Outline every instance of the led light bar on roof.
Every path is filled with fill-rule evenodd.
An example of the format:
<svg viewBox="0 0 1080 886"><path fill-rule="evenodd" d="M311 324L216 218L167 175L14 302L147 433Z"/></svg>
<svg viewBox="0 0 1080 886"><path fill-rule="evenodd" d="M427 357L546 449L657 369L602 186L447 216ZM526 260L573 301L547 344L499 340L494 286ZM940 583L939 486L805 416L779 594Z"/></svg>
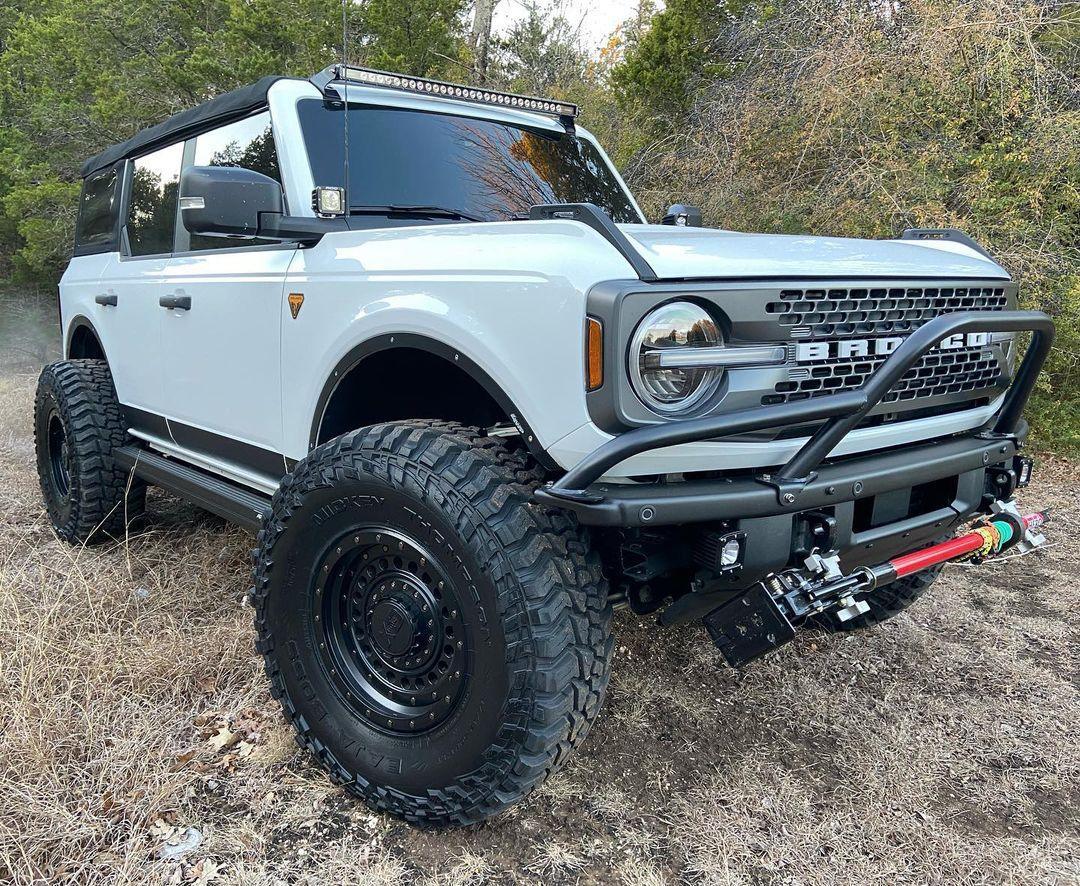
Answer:
<svg viewBox="0 0 1080 886"><path fill-rule="evenodd" d="M526 96L423 78L414 77L348 65L338 65L335 73L339 79L364 85L396 89L414 93L513 108L570 118L576 117L578 110L576 104L537 97Z"/></svg>

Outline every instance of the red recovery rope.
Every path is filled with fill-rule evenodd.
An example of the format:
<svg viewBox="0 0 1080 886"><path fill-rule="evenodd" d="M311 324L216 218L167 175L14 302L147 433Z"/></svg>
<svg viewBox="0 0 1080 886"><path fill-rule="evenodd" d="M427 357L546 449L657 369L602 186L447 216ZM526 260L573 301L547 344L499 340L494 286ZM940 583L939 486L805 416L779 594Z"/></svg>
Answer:
<svg viewBox="0 0 1080 886"><path fill-rule="evenodd" d="M966 534L915 552L900 556L888 562L898 578L919 572L938 564L981 552L985 556L996 552L1013 536L1013 527L1005 521L995 520ZM1047 521L1046 513L1035 513L1022 517L1026 529L1036 529Z"/></svg>

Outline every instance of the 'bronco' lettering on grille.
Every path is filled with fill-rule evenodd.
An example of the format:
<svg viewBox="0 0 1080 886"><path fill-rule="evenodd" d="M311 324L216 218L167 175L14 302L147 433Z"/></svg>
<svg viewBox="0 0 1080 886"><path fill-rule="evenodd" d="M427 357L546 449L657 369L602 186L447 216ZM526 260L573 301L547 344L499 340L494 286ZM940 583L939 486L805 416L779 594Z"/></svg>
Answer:
<svg viewBox="0 0 1080 886"><path fill-rule="evenodd" d="M884 356L892 353L904 340L903 336L872 339L849 339L821 342L801 342L796 344L796 362L813 362L835 358L846 359L873 356ZM980 347L990 343L991 337L989 333L972 333L967 335L959 334L943 340L938 347L942 349L956 349L968 347Z"/></svg>

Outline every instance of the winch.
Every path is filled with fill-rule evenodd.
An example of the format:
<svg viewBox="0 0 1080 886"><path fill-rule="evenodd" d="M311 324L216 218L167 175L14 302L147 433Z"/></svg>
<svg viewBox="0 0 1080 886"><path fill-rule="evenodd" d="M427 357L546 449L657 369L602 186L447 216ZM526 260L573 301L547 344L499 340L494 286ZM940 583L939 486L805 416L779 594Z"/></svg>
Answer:
<svg viewBox="0 0 1080 886"><path fill-rule="evenodd" d="M991 515L960 536L869 566L858 567L846 575L841 569L838 553L813 551L800 566L773 574L742 595L721 605L704 618L710 635L731 666L741 666L782 645L794 636L795 627L811 616L830 611L845 622L869 610L865 595L884 585L944 563L963 560L978 563L1011 550L1023 555L1046 543L1040 529L1049 520L1049 511L1021 515L1014 502L993 501Z"/></svg>

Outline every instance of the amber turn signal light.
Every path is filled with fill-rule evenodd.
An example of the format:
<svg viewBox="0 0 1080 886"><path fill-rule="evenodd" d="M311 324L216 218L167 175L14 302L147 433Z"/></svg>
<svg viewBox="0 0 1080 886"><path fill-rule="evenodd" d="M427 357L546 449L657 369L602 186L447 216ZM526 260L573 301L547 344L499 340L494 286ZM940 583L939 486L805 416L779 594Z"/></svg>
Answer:
<svg viewBox="0 0 1080 886"><path fill-rule="evenodd" d="M603 383L603 337L602 324L595 318L589 316L586 320L585 351L585 370L586 390L591 392L600 388Z"/></svg>

